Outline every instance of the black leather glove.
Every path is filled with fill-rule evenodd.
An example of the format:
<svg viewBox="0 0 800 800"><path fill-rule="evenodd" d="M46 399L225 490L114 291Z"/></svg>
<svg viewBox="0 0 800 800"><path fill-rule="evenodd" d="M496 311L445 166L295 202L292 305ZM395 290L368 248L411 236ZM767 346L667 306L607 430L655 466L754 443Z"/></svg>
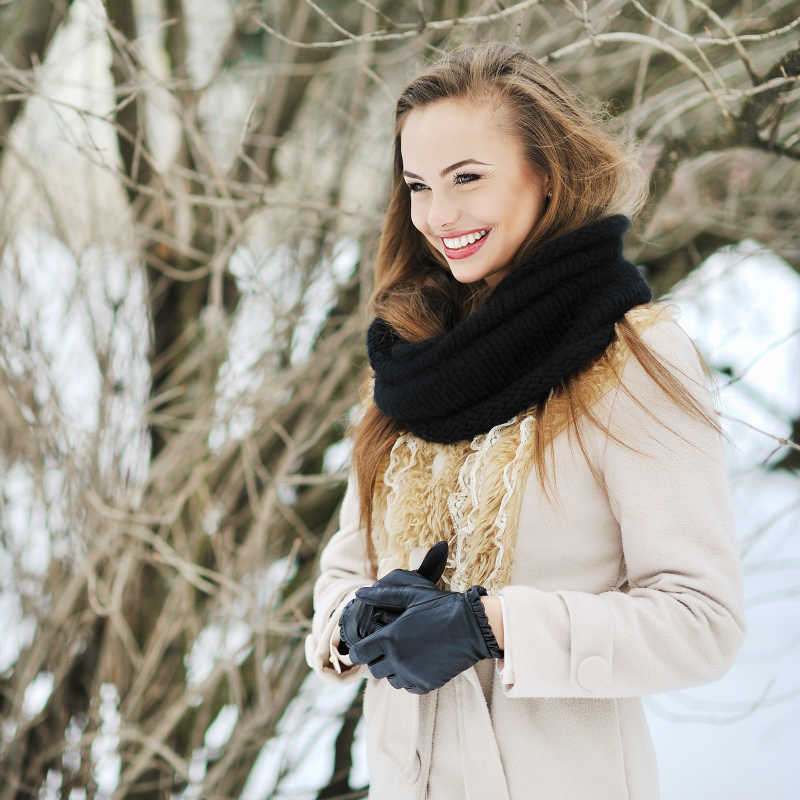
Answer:
<svg viewBox="0 0 800 800"><path fill-rule="evenodd" d="M353 663L366 663L375 679L385 677L394 688L404 688L413 693L422 694L440 687L479 660L503 655L492 632L480 598L487 591L481 586L474 586L462 593L427 589L421 593L413 586L375 586L359 589L356 594L360 601L385 609L406 609L394 621L353 645L349 653Z"/></svg>
<svg viewBox="0 0 800 800"><path fill-rule="evenodd" d="M406 607L379 608L372 604L367 604L355 596L344 608L339 620L340 641L338 648L340 653L347 654L352 646L363 638L370 635L396 619ZM371 588L413 586L420 592L436 590L436 585L444 571L448 553L448 545L446 541L441 541L430 548L417 570L395 569L373 584Z"/></svg>

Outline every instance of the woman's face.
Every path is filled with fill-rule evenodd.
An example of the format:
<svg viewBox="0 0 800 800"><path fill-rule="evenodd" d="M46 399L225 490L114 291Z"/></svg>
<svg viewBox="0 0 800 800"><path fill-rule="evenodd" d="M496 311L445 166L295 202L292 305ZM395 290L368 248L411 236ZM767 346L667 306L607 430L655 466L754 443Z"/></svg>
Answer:
<svg viewBox="0 0 800 800"><path fill-rule="evenodd" d="M539 169L531 165L524 156L521 141L499 127L501 110L486 103L474 103L459 98L439 100L409 112L400 133L404 178L410 190L411 222L446 259L455 278L462 283L471 283L484 278L492 289L509 271L508 264L543 211L549 180ZM462 238L471 233L472 244Z"/></svg>

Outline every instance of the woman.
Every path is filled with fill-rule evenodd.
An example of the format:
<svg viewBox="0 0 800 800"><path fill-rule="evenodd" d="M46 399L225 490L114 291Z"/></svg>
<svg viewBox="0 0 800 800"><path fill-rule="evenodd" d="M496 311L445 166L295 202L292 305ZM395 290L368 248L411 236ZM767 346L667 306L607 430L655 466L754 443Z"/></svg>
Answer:
<svg viewBox="0 0 800 800"><path fill-rule="evenodd" d="M392 194L378 251L367 348L370 363L339 528L321 554L306 660L321 674L343 682L366 677L365 713L371 798L647 800L658 797L657 766L640 696L715 681L730 668L745 634L741 577L724 463L723 440L709 387L710 372L668 305L656 302L637 268L622 257L622 238L645 195L634 149L612 135L602 114L587 109L523 49L494 43L455 50L409 84L397 102Z"/></svg>

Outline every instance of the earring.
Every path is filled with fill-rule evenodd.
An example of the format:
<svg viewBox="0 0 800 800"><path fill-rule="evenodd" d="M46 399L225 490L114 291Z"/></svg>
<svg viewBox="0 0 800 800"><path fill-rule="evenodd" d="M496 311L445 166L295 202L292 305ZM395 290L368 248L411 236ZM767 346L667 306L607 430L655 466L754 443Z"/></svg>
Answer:
<svg viewBox="0 0 800 800"><path fill-rule="evenodd" d="M549 190L546 196L549 201L552 197L552 190L553 189Z"/></svg>

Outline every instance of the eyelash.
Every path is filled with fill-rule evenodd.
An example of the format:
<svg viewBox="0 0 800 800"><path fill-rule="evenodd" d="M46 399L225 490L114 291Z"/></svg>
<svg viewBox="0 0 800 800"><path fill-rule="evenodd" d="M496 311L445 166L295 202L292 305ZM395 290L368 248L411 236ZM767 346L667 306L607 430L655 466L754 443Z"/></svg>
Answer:
<svg viewBox="0 0 800 800"><path fill-rule="evenodd" d="M463 185L463 183L468 183L474 180L480 179L481 176L473 173L457 173L459 172L453 174L453 180L456 185ZM422 190L414 187L425 186L419 182L407 184L410 191L414 193ZM459 182L458 179L463 177L472 179L471 180L467 181Z"/></svg>

